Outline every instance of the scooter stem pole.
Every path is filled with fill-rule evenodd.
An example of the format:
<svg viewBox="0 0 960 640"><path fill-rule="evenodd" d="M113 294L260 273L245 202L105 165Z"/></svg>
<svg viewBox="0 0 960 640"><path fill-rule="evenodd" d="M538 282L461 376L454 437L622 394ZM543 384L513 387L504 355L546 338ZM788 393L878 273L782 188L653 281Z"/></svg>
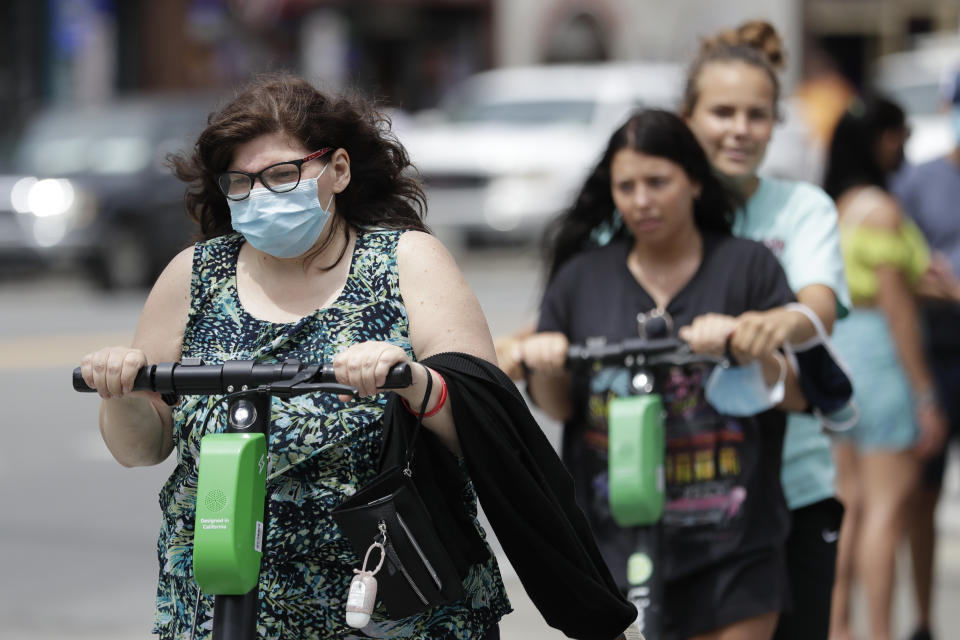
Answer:
<svg viewBox="0 0 960 640"><path fill-rule="evenodd" d="M214 605L214 617L212 635L212 640L255 640L257 636L258 592L258 586L255 586L251 591L243 595L216 595Z"/></svg>
<svg viewBox="0 0 960 640"><path fill-rule="evenodd" d="M260 585L256 585L248 593L240 595L218 594L214 596L214 615L213 628L211 636L212 640L257 640L257 621L259 610L258 589ZM272 400L270 391L252 391L242 396L235 397L228 402L228 415L226 433L260 433L269 434L270 415ZM234 409L243 401L254 404L253 422L249 424L238 424L234 418ZM264 518L267 514L265 504Z"/></svg>

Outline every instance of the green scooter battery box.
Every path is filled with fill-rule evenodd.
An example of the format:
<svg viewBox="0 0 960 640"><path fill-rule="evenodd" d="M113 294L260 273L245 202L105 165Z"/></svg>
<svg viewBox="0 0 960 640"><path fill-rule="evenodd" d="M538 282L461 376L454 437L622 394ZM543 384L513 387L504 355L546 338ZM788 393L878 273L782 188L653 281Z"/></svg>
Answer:
<svg viewBox="0 0 960 640"><path fill-rule="evenodd" d="M645 526L653 524L659 520L663 512L665 487L664 470L665 444L664 410L661 398L656 394L615 398L611 400L608 407L608 463L609 503L612 517L620 526Z"/></svg>
<svg viewBox="0 0 960 640"><path fill-rule="evenodd" d="M194 537L194 571L196 582L204 593L210 595L241 595L249 592L257 584L262 554L263 522L267 465L266 437L261 433L219 433L204 436L201 442Z"/></svg>

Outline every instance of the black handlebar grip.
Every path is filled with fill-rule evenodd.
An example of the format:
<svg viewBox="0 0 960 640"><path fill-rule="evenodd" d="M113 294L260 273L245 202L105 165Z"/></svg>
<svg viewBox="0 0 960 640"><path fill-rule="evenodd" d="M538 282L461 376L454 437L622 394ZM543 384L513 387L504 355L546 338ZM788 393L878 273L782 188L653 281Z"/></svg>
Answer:
<svg viewBox="0 0 960 640"><path fill-rule="evenodd" d="M396 389L409 387L412 383L412 369L408 363L399 363L391 368L388 372L385 383L380 389ZM333 363L328 363L323 365L321 373L320 381L326 383L337 383Z"/></svg>
<svg viewBox="0 0 960 640"><path fill-rule="evenodd" d="M81 374L81 368L79 366L73 370L73 376L72 378L74 390L80 392L94 392L95 390L87 385Z"/></svg>
<svg viewBox="0 0 960 640"><path fill-rule="evenodd" d="M148 365L141 368L138 372L134 381L133 390L138 391L149 391L153 390L151 376L153 367ZM88 386L82 376L80 367L76 367L73 371L72 381L74 390L80 392L94 392L97 390Z"/></svg>
<svg viewBox="0 0 960 640"><path fill-rule="evenodd" d="M388 373L383 389L396 389L409 387L412 383L412 369L409 363L404 362L393 366Z"/></svg>

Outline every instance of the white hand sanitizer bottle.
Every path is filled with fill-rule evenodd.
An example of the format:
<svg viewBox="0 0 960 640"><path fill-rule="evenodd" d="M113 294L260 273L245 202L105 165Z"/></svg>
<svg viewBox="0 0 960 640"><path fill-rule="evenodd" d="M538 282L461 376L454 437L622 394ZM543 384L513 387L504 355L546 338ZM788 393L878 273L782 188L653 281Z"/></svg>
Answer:
<svg viewBox="0 0 960 640"><path fill-rule="evenodd" d="M346 606L346 622L350 627L359 629L364 627L369 623L376 599L377 587L377 580L370 572L361 572L354 577L351 583Z"/></svg>

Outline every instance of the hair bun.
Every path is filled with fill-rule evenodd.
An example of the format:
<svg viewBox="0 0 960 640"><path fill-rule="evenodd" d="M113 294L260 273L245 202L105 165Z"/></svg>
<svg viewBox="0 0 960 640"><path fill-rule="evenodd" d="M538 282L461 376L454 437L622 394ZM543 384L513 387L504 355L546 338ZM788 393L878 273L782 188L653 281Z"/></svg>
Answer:
<svg viewBox="0 0 960 640"><path fill-rule="evenodd" d="M782 39L774 27L768 22L761 20L753 20L742 24L735 28L721 31L713 37L705 39L703 43L703 50L726 46L731 47L745 46L756 50L763 55L772 68L776 71L782 70L785 64L785 53Z"/></svg>

